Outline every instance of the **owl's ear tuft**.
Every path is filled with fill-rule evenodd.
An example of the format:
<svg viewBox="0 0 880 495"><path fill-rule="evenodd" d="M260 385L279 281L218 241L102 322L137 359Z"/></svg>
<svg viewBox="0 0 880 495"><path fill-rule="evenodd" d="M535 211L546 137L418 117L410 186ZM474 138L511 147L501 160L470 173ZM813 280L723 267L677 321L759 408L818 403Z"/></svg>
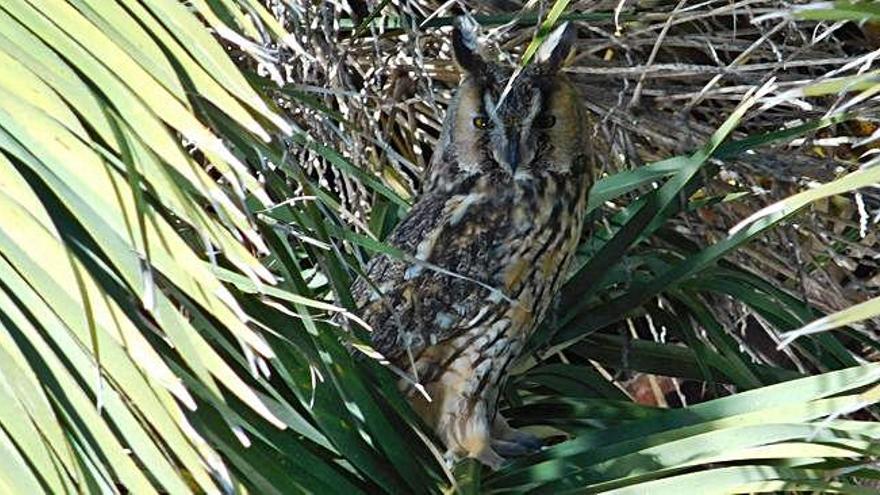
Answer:
<svg viewBox="0 0 880 495"><path fill-rule="evenodd" d="M552 31L545 39L539 48L535 55L535 62L552 72L558 71L573 49L573 44L576 38L576 30L569 22L565 22Z"/></svg>
<svg viewBox="0 0 880 495"><path fill-rule="evenodd" d="M465 16L460 16L455 19L452 39L452 43L455 60L460 67L469 73L475 75L479 75L483 73L486 65L479 53L478 33L479 25L471 19Z"/></svg>

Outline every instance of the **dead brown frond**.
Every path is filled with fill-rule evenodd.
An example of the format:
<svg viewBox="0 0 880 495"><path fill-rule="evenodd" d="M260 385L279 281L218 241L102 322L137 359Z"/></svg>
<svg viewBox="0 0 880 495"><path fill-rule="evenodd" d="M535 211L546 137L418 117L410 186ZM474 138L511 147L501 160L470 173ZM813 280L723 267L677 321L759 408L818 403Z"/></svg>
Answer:
<svg viewBox="0 0 880 495"><path fill-rule="evenodd" d="M579 28L578 52L567 70L579 85L596 122L591 139L601 144L602 173L610 173L694 150L705 142L748 92L772 80L777 85L760 110L753 111L734 133L734 138L790 128L820 118L849 111L851 119L800 138L712 161L719 171L694 195L709 198L745 192L737 199L677 216L675 228L700 246L724 237L729 229L752 213L817 181L827 181L859 167L880 150L880 101L874 96L851 107L853 94L845 92L818 98L805 98L798 92L809 84L876 71L880 47L877 27L866 23L798 21L784 14L790 2L761 0L645 1L573 1L565 13ZM452 16L466 12L482 22L486 39L514 64L549 6L546 2L499 0L444 2L368 2L361 0L325 2L318 10L309 2L266 1L294 37L298 49L280 48L275 63L267 63L284 81L277 100L308 137L340 152L354 166L379 177L404 199L418 193L420 177L439 134L443 112L459 74L451 60L449 37ZM739 250L729 261L770 281L829 313L864 300L880 291L880 244L872 228L880 217L880 187L814 204L798 221ZM341 173L311 148L292 145L290 153L321 184L342 197L340 215L357 230L364 231L375 194L349 174ZM746 307L719 310L731 325L766 328ZM860 237L852 237L853 226L862 226Z"/></svg>

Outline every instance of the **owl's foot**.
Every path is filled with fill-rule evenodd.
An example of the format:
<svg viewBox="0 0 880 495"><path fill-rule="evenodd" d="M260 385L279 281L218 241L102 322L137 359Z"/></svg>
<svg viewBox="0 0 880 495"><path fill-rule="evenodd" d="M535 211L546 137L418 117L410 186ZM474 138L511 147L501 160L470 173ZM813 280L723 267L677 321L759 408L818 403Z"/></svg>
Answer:
<svg viewBox="0 0 880 495"><path fill-rule="evenodd" d="M498 415L493 423L492 434L492 447L501 455L506 457L527 455L541 450L543 446L543 441L538 437L530 433L512 428L502 416Z"/></svg>
<svg viewBox="0 0 880 495"><path fill-rule="evenodd" d="M490 425L485 415L476 415L468 418L462 423L456 424L456 428L441 430L448 448L457 458L468 457L475 459L494 470L498 470L507 460L493 448L493 440Z"/></svg>
<svg viewBox="0 0 880 495"><path fill-rule="evenodd" d="M511 457L519 457L527 455L536 451L536 450L520 443L502 440L494 439L491 442L492 448L497 454L506 458Z"/></svg>
<svg viewBox="0 0 880 495"><path fill-rule="evenodd" d="M505 463L506 459L495 450L493 441L493 445L485 448L473 457L485 465L489 467L494 471L497 471Z"/></svg>

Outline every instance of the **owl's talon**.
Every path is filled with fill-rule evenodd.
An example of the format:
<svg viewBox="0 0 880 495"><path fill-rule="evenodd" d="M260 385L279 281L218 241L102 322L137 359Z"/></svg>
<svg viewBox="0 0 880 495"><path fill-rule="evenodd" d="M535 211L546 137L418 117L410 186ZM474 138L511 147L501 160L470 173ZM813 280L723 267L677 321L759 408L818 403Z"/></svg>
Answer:
<svg viewBox="0 0 880 495"><path fill-rule="evenodd" d="M503 457L519 457L527 455L535 451L533 448L516 442L503 440L493 439L491 443L493 450Z"/></svg>
<svg viewBox="0 0 880 495"><path fill-rule="evenodd" d="M452 450L447 450L443 455L443 463L446 468L451 470L459 458L455 454Z"/></svg>
<svg viewBox="0 0 880 495"><path fill-rule="evenodd" d="M494 471L498 471L507 460L495 450L493 444L492 448L485 448L477 455L473 457Z"/></svg>
<svg viewBox="0 0 880 495"><path fill-rule="evenodd" d="M515 454L509 454L505 453L500 449L496 448L500 454L504 456L517 455L523 455L541 450L544 445L543 441L538 437L526 432L516 430L512 430L512 432L503 437L494 439L492 444L494 449L496 443L503 444L508 448L523 453Z"/></svg>
<svg viewBox="0 0 880 495"><path fill-rule="evenodd" d="M536 436L526 432L517 431L517 436L515 442L516 443L524 446L532 451L538 451L542 449L544 445L544 443L542 439Z"/></svg>
<svg viewBox="0 0 880 495"><path fill-rule="evenodd" d="M525 449L528 453L538 451L542 449L544 445L543 439L533 434L511 427L503 416L499 415L494 420L492 433L493 441L502 441L508 443L515 444Z"/></svg>

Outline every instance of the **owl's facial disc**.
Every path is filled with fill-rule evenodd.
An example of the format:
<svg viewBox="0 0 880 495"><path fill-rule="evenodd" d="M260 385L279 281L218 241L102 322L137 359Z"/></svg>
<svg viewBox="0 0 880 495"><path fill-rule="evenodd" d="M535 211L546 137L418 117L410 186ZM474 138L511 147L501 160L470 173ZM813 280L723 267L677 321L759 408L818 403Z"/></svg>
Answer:
<svg viewBox="0 0 880 495"><path fill-rule="evenodd" d="M535 89L527 87L517 87L515 80L514 85L500 102L495 100L490 91L484 92L483 105L493 125L489 131L489 147L493 160L512 176L530 166L534 160L536 151L535 135L532 125L541 108L541 93Z"/></svg>
<svg viewBox="0 0 880 495"><path fill-rule="evenodd" d="M448 144L456 159L455 170L463 176L499 172L519 182L538 178L549 173L569 173L578 168L573 166L573 158L582 153L583 144L582 126L577 93L560 69L571 50L576 33L572 26L564 24L548 35L531 62L513 78L511 68L483 58L480 52L476 26L460 19L453 32L452 42L455 59L465 76L449 113ZM451 153L438 156L450 157Z"/></svg>

